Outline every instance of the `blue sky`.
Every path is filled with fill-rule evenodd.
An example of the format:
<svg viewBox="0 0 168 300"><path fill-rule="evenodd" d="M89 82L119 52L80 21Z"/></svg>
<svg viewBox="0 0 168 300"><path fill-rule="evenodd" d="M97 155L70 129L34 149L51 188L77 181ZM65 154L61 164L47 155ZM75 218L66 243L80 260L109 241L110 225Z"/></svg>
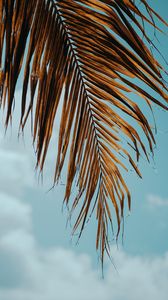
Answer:
<svg viewBox="0 0 168 300"><path fill-rule="evenodd" d="M0 131L0 265L0 300L35 300L71 299L88 300L100 299L109 300L136 299L140 300L143 296L147 299L154 299L166 300L168 292L167 282L168 278L168 223L167 219L168 211L168 161L167 157L168 149L168 130L167 113L156 107L154 111L158 129L156 137L157 145L154 159L149 166L145 160L140 163L143 176L141 181L131 169L127 176L127 180L132 196L132 208L131 215L125 214L125 222L124 245L119 245L119 251L112 240L112 255L117 271L109 260L105 261L105 279L101 280L101 269L95 249L95 238L96 224L93 218L87 226L78 246L75 245L76 238L71 239L71 227L66 225L67 212L65 207L62 213L62 202L64 194L64 176L61 184L51 191L47 192L52 185L52 177L56 152L56 138L58 133L56 128L45 167L43 185L34 169L35 165L35 157L28 125L26 128L24 138L17 139L19 109L16 105L12 128L8 129L6 136L1 124ZM167 20L168 1L164 0L160 6L157 1L150 1L154 8ZM167 47L168 43L168 36L158 34L159 42L158 46L168 61ZM19 82L16 98L18 102L21 96L20 84ZM2 125L4 118L2 112L0 116Z"/></svg>

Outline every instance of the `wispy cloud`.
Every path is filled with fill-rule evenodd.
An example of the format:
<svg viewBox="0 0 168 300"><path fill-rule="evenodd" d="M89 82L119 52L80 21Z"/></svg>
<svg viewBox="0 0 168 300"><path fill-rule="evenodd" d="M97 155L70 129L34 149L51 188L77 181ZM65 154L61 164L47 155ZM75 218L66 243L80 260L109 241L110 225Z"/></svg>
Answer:
<svg viewBox="0 0 168 300"><path fill-rule="evenodd" d="M148 204L149 204L154 207L168 207L168 198L165 198L165 199L157 195L150 194L147 196L147 200Z"/></svg>

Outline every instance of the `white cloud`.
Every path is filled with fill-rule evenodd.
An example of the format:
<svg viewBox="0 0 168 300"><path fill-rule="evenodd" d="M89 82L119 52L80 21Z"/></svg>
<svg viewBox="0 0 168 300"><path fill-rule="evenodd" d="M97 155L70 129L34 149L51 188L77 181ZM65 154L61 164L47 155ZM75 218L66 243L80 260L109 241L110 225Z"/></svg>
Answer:
<svg viewBox="0 0 168 300"><path fill-rule="evenodd" d="M13 197L9 196L6 194L0 193L0 237L5 234L5 237L9 233L14 230L18 230L22 229L23 230L27 230L31 228L31 217L30 219L31 210L29 205L24 204L20 201Z"/></svg>
<svg viewBox="0 0 168 300"><path fill-rule="evenodd" d="M31 135L31 118L29 118L25 127L23 137L21 133L18 139L20 117L21 99L22 91L18 90L15 94L16 103L12 119L12 125L9 124L6 134L5 133L4 122L5 124L5 112L0 111L0 159L1 164L0 181L0 190L6 192L11 193L9 194L19 196L22 192L24 187L30 187L34 185L34 182L38 182L39 168L35 174L35 170L36 162L35 145L33 147L32 143L33 139ZM53 135L50 144L46 159L44 170L44 183L47 187L44 188L47 190L52 186L53 182L57 150L57 144L59 128L59 124L61 116L61 112L63 103L62 97L59 105L55 122L54 124ZM29 98L30 94L28 91L28 97L27 101L29 104Z"/></svg>
<svg viewBox="0 0 168 300"><path fill-rule="evenodd" d="M163 199L162 197L155 195L151 194L147 196L147 200L148 202L151 206L160 207L168 207L168 199Z"/></svg>
<svg viewBox="0 0 168 300"><path fill-rule="evenodd" d="M113 266L108 261L104 280L100 279L98 275L98 271L93 269L89 255L82 254L78 255L74 252L63 248L56 248L44 249L39 246L32 231L32 221L31 210L29 206L17 199L3 195L3 199L0 203L0 214L1 224L0 247L0 299L5 300L57 300L55 299L64 300L128 300L140 299L167 300L168 288L167 284L168 276L168 253L163 256L145 258L140 256L132 256L127 254L123 251L118 251L112 248L112 253L118 272L116 272Z"/></svg>
<svg viewBox="0 0 168 300"><path fill-rule="evenodd" d="M26 154L22 153L23 154L19 153L13 151L1 149L0 152L1 171L0 174L0 191L2 191L11 195L16 195L16 196L20 195L25 187L30 187L33 185L34 179L33 175L33 170L31 170L31 162L29 158Z"/></svg>
<svg viewBox="0 0 168 300"><path fill-rule="evenodd" d="M168 276L168 253L163 256L153 257L131 256L121 251L114 254L115 261L119 271L119 277L113 276L111 279L112 270L110 267L108 274L108 282L112 284L111 288L111 292L114 291L112 299L118 300L127 299L131 300L138 299L136 300L145 299L160 299L165 300L167 298L168 288L167 284Z"/></svg>
<svg viewBox="0 0 168 300"><path fill-rule="evenodd" d="M1 120L0 133L0 170L1 168L0 175L0 192L16 197L21 196L25 187L32 187L34 184L35 180L34 180L32 155L30 153L30 139L29 135L26 135L27 139L26 140L28 144L27 147L24 144L22 139L18 140L18 136L19 114L17 110L15 116L11 130L10 127L5 135L4 133L5 131L3 127L3 122ZM21 98L21 93L19 90L16 94L16 98ZM0 112L1 119L3 119L3 114L4 113Z"/></svg>

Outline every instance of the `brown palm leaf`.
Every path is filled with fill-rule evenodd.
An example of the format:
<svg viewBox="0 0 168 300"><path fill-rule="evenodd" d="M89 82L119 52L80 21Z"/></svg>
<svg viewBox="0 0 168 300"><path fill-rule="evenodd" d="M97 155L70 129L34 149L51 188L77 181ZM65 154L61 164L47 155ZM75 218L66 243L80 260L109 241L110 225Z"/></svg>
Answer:
<svg viewBox="0 0 168 300"><path fill-rule="evenodd" d="M144 28L144 22L158 30L154 18L167 25L161 18L148 4L146 0L137 1L129 0L26 0L0 0L0 87L1 103L7 107L6 127L11 117L15 91L18 78L23 68L24 72L20 125L22 130L29 115L35 106L33 126L33 137L37 152L37 164L42 171L52 134L53 126L60 99L63 94L63 103L59 134L58 147L54 183L58 181L69 149L69 159L65 197L65 203L69 202L72 186L76 177L78 192L72 204L72 212L77 206L81 208L73 229L80 228L80 236L91 212L95 208L98 225L97 230L96 247L100 249L102 264L105 250L109 253L108 226L112 221L111 207L115 209L118 227L117 236L120 230L120 225L123 215L125 197L127 197L129 210L131 198L129 191L121 173L127 170L127 160L141 178L137 163L142 151L149 160L147 147L144 143L146 137L151 153L155 142L151 126L138 104L138 97L152 109L152 102L166 109L168 100L167 88L162 78L163 68L153 56L149 48L154 46ZM27 93L29 84L31 93L30 103L27 103ZM130 100L133 92L135 101ZM137 122L137 130L133 125ZM141 4L139 9L136 2ZM37 98L34 97L37 90Z"/></svg>

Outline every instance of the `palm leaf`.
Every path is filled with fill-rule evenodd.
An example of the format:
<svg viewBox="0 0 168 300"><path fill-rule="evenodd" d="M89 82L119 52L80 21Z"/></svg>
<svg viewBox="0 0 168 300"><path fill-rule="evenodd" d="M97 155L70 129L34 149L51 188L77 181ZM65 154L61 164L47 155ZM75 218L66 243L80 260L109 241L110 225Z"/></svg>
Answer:
<svg viewBox="0 0 168 300"><path fill-rule="evenodd" d="M37 151L37 164L42 171L53 130L53 126L61 96L63 94L63 105L60 126L54 184L58 181L69 149L69 160L67 174L67 180L64 201L68 204L75 178L77 178L78 193L72 203L72 212L76 207L81 206L80 211L74 226L74 231L80 226L80 236L91 212L95 209L98 225L96 243L96 247L100 249L102 264L105 250L109 253L108 226L113 221L111 207L114 207L118 226L117 233L118 237L123 216L125 198L127 198L129 210L131 203L131 196L123 177L121 173L128 169L127 160L133 167L137 174L141 177L137 164L142 151L149 161L148 147L144 142L145 135L152 153L155 140L151 127L145 115L136 101L139 96L152 109L153 102L167 110L168 98L167 89L162 76L164 71L149 49L153 44L145 30L144 23L148 24L157 30L161 30L155 25L154 19L158 18L161 23L167 24L148 4L146 0L141 0L141 11L134 0L63 0L59 1L49 0L0 0L0 75L1 101L2 105L7 107L6 127L11 119L16 85L20 72L24 68L24 74L22 94L20 127L23 129L29 115L35 109L33 124L33 138ZM27 92L30 84L30 103L27 103ZM153 96L151 92L147 92L147 86L154 91L157 96ZM144 137L138 133L138 127L144 132ZM131 93L135 93L135 101L131 100ZM133 124L133 119L137 124L137 130ZM34 97L37 90L37 99ZM126 138L127 144L123 142Z"/></svg>

